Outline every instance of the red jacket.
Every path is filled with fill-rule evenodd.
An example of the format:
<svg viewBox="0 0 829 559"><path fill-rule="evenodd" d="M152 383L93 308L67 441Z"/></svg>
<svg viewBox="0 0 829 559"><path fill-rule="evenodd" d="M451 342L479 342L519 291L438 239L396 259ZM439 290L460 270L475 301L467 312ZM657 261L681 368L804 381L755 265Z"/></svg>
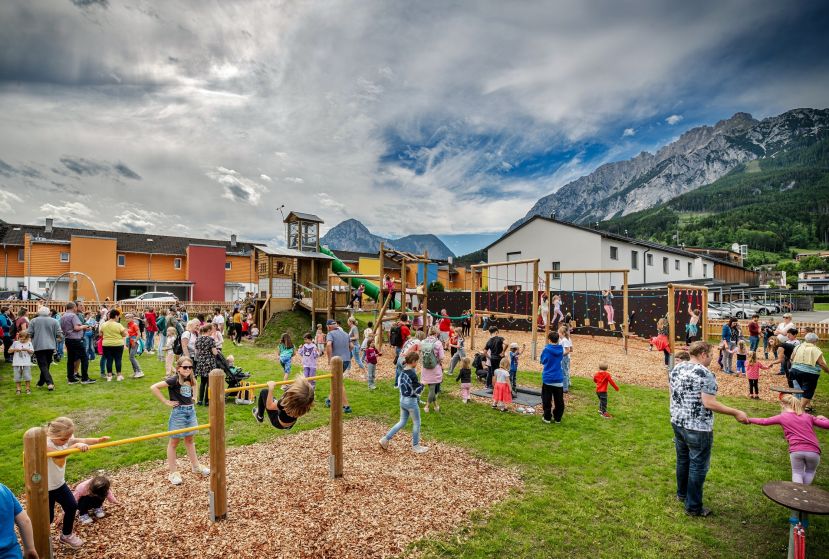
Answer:
<svg viewBox="0 0 829 559"><path fill-rule="evenodd" d="M597 386L596 388L596 392L601 393L606 393L608 389L608 383L617 391L619 391L619 388L614 381L611 376L607 371L603 371L599 370L594 376L593 379Z"/></svg>

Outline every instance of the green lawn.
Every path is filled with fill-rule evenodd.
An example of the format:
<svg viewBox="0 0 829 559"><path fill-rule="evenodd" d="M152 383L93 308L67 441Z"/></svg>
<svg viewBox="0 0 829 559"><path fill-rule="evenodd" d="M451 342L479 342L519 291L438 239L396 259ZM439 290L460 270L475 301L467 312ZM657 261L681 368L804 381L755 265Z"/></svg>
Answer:
<svg viewBox="0 0 829 559"><path fill-rule="evenodd" d="M814 311L829 311L829 303L814 303L813 308Z"/></svg>
<svg viewBox="0 0 829 559"><path fill-rule="evenodd" d="M574 400L561 425L543 425L539 417L496 413L486 406L444 397L441 413L424 415L423 434L426 442L436 439L461 446L490 461L520 469L526 489L497 506L491 514L478 516L466 527L449 527L447 535L414 544L427 557L594 557L607 558L742 557L781 558L787 537L786 511L761 496L763 482L790 478L787 447L780 428L745 427L726 417L717 417L715 446L706 489L706 503L716 514L708 519L689 519L674 498L674 453L667 411L667 394L662 391L624 385L621 392L610 394L611 421L598 417L592 382L577 377L574 381ZM58 388L53 394L38 389L32 396L14 397L10 366L0 365L0 480L17 492L22 491L21 440L26 429L63 414L75 418L80 436L111 435L114 439L165 430L169 411L152 397L148 386L162 377L162 369L153 356L141 356L146 378L86 386L65 384L62 363L53 367ZM71 483L99 468L109 469L164 457L165 440L158 440L70 457L67 475ZM397 395L388 382L381 382L378 391L368 392L363 384L346 381L354 416L371 417L390 425L398 418ZM292 433L258 428L246 407L230 405L226 414L229 445L248 444ZM264 348L232 348L239 364L255 373L255 379L279 378L277 362L263 358ZM829 546L829 520L814 518L810 535L811 558ZM294 432L327 424L326 408L319 406L299 422ZM760 417L777 413L777 405L724 399ZM828 381L823 380L817 405L822 408L829 402ZM522 384L538 384L538 374L520 373ZM829 489L825 464L818 474L816 484ZM197 437L199 452L207 452L208 436ZM198 409L200 421L207 421L207 409ZM445 391L454 390L454 380L446 381ZM321 382L320 390L327 393L327 383ZM829 435L819 434L825 443Z"/></svg>

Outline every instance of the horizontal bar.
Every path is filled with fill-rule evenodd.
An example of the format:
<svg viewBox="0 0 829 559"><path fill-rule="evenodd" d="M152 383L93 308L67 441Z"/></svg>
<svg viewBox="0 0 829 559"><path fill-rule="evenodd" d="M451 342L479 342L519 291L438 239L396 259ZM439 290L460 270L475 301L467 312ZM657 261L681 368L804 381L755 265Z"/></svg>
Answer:
<svg viewBox="0 0 829 559"><path fill-rule="evenodd" d="M349 274L346 273L342 274L329 274L329 278L337 278L342 280L347 279L367 279L380 280L381 276L377 275L357 274Z"/></svg>
<svg viewBox="0 0 829 559"><path fill-rule="evenodd" d="M177 434L185 433L197 430L209 429L211 424L204 424L193 427L185 428L164 432L113 441L108 441L101 443L89 445L87 450L94 450L128 444L148 440L167 437ZM65 456L72 454L82 452L77 448L70 448L70 449L48 452L47 456L52 458Z"/></svg>
<svg viewBox="0 0 829 559"><path fill-rule="evenodd" d="M622 273L629 272L629 269L564 269L562 270L545 270L544 273L547 274L558 274L567 273L571 274L584 273Z"/></svg>
<svg viewBox="0 0 829 559"><path fill-rule="evenodd" d="M254 389L267 387L269 383L261 383L259 384L249 385L242 387L229 388L224 391L226 394L238 392L250 389ZM309 377L304 377L308 380L317 380L328 379L332 378L332 374L326 374L324 375L320 375ZM293 383L295 379L293 380L276 381L274 385L288 385Z"/></svg>
<svg viewBox="0 0 829 559"><path fill-rule="evenodd" d="M472 269L486 268L491 267L507 265L539 263L541 259L523 259L525 260L520 260L504 262L489 263L483 264L476 264L471 266Z"/></svg>
<svg viewBox="0 0 829 559"><path fill-rule="evenodd" d="M703 290L708 291L708 287L704 286L689 284L670 283L666 286L676 289L677 288L689 290Z"/></svg>

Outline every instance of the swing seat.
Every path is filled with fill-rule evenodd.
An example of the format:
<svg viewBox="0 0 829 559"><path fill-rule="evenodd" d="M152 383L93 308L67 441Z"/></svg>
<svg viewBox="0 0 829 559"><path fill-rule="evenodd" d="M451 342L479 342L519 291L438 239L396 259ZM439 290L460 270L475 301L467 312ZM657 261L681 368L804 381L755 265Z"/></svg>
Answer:
<svg viewBox="0 0 829 559"><path fill-rule="evenodd" d="M591 324L590 318L585 318L584 321L584 326L588 326L588 328Z"/></svg>
<svg viewBox="0 0 829 559"><path fill-rule="evenodd" d="M597 324L598 328L601 329L605 329L605 325L604 321L600 320L599 320Z"/></svg>

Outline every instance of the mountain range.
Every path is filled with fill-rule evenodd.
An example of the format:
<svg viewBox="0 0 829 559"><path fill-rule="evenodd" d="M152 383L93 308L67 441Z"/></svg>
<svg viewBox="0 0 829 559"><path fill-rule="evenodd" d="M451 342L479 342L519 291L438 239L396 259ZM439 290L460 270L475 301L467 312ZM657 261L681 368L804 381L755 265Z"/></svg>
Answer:
<svg viewBox="0 0 829 559"><path fill-rule="evenodd" d="M557 191L538 200L525 216L511 226L510 231L534 215L555 216L559 219L581 223L609 220L650 208L708 184L713 183L749 161L775 157L791 146L817 139L829 129L829 109L793 109L777 116L756 120L749 114L741 112L712 126L702 126L691 129L655 153L643 152L631 159L605 164L589 174L569 183Z"/></svg>
<svg viewBox="0 0 829 559"><path fill-rule="evenodd" d="M426 250L431 258L444 259L456 256L437 236L430 234L410 235L396 239L388 239L371 233L368 228L356 219L349 219L340 223L331 229L320 239L320 243L334 250L361 252L378 252L381 241L387 247L406 252L421 254Z"/></svg>

